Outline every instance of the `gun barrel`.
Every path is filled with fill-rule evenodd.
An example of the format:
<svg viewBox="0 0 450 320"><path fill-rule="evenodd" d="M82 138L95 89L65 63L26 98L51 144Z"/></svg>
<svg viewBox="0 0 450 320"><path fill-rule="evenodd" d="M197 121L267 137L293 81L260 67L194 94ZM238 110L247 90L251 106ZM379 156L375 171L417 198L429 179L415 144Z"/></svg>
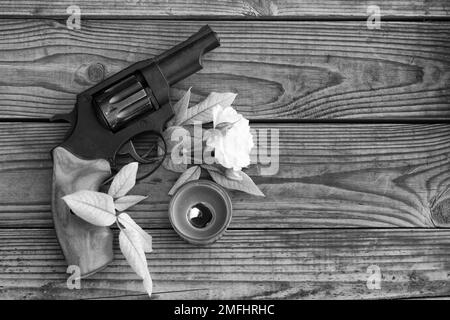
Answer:
<svg viewBox="0 0 450 320"><path fill-rule="evenodd" d="M205 25L195 34L171 49L156 57L155 60L170 85L174 84L193 74L202 69L202 55L220 46L220 41L216 33L207 25Z"/></svg>

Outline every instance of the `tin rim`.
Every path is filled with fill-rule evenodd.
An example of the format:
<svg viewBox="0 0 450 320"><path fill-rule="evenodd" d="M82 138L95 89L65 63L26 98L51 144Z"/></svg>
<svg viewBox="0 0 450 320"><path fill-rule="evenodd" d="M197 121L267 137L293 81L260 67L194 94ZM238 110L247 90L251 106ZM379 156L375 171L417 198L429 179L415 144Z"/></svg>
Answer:
<svg viewBox="0 0 450 320"><path fill-rule="evenodd" d="M232 215L232 203L228 193L227 193L225 189L213 181L201 179L202 180L191 181L184 184L178 189L172 198L169 205L169 219L172 226L178 235L190 243L200 245L210 244L218 240L224 233L228 227L231 221ZM225 221L217 232L207 237L202 238L194 237L181 231L178 227L174 220L175 213L174 210L174 206L178 198L188 189L196 186L203 186L208 188L215 192L223 199L226 209L226 216Z"/></svg>

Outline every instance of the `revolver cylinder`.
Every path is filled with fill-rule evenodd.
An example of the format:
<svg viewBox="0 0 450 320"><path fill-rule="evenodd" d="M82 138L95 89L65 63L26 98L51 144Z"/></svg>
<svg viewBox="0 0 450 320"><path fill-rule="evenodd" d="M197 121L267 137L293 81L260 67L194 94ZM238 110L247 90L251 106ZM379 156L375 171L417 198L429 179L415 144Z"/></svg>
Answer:
<svg viewBox="0 0 450 320"><path fill-rule="evenodd" d="M155 108L150 99L150 93L148 87L140 81L138 79L135 75L131 75L113 86L106 89L98 94L94 95L94 100L102 119L107 126L114 132L122 127L128 122L139 115L153 111Z"/></svg>
<svg viewBox="0 0 450 320"><path fill-rule="evenodd" d="M203 54L212 50L220 45L217 35L208 26L204 26L195 34L183 42L153 59L149 60L145 66L136 70L131 74L127 74L117 82L95 93L93 98L99 117L106 126L114 132L119 130L132 120L140 116L157 110L169 102L169 95L168 88L174 84L202 69L202 58Z"/></svg>

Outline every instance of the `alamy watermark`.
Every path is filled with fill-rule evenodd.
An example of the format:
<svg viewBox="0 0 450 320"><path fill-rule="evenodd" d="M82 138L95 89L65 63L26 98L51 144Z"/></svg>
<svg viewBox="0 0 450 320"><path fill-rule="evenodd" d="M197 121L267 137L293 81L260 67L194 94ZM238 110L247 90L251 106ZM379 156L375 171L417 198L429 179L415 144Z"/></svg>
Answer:
<svg viewBox="0 0 450 320"><path fill-rule="evenodd" d="M66 282L66 285L69 290L77 289L77 290L81 289L81 271L79 266L75 265L69 265L66 271L66 273L70 274Z"/></svg>
<svg viewBox="0 0 450 320"><path fill-rule="evenodd" d="M177 165L181 164L185 165L196 164L218 164L214 154L214 149L207 146L205 142L208 131L202 128L201 124L191 126L193 130L189 130L183 127L177 127L172 130L168 139L168 145L172 146L170 152L170 158L173 163ZM251 128L254 146L250 153L250 163L258 166L258 173L262 176L269 176L277 174L279 170L279 130L275 128L268 129L266 128ZM236 145L239 145L240 141L236 140ZM233 152L233 149L228 152Z"/></svg>
<svg viewBox="0 0 450 320"><path fill-rule="evenodd" d="M366 285L369 290L380 290L381 288L381 282L382 278L381 269L379 266L375 265L370 265L369 267L368 265L366 272L368 275L367 282L366 280Z"/></svg>
<svg viewBox="0 0 450 320"><path fill-rule="evenodd" d="M81 10L79 6L75 5L70 5L72 6L67 7L66 11L70 16L67 18L66 23L67 28L71 30L80 30L81 28Z"/></svg>
<svg viewBox="0 0 450 320"><path fill-rule="evenodd" d="M368 18L366 24L368 29L372 30L375 29L380 29L381 27L381 10L379 6L375 5L369 5L367 8L367 12Z"/></svg>

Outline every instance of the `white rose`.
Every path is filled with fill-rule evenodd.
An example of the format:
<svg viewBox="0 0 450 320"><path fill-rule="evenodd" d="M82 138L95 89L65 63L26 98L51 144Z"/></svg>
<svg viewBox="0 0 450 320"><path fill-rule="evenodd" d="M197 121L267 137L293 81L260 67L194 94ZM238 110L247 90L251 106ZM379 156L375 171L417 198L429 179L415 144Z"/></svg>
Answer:
<svg viewBox="0 0 450 320"><path fill-rule="evenodd" d="M239 114L230 106L224 108L218 104L212 111L214 129L206 135L206 145L214 150L214 156L218 163L224 167L236 171L240 171L243 167L247 167L250 163L250 152L254 145L252 135L250 131L249 121Z"/></svg>

